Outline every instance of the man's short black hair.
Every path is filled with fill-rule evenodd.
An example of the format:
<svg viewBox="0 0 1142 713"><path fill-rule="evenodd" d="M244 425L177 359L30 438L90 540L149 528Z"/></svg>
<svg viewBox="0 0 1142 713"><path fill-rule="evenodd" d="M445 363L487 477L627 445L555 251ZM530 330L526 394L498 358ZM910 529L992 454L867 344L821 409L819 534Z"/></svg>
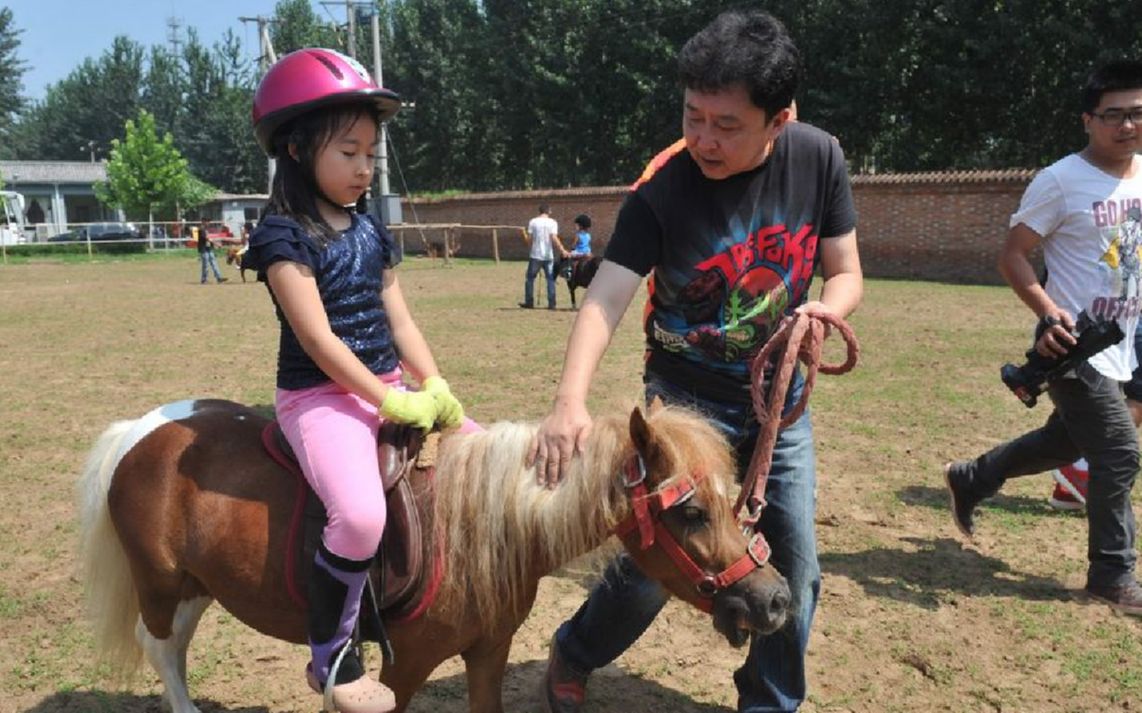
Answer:
<svg viewBox="0 0 1142 713"><path fill-rule="evenodd" d="M1091 113L1097 108L1105 93L1118 91L1142 89L1142 62L1133 60L1121 60L1109 62L1095 69L1088 77L1082 93L1082 112Z"/></svg>
<svg viewBox="0 0 1142 713"><path fill-rule="evenodd" d="M720 91L736 84L744 85L753 104L764 110L768 120L792 103L802 76L802 65L800 53L782 23L768 13L761 11L730 10L722 13L684 45L678 56L679 81L684 88L704 92Z"/></svg>
<svg viewBox="0 0 1142 713"><path fill-rule="evenodd" d="M539 214L545 214L549 213L549 206L545 203L541 203L538 208Z"/></svg>

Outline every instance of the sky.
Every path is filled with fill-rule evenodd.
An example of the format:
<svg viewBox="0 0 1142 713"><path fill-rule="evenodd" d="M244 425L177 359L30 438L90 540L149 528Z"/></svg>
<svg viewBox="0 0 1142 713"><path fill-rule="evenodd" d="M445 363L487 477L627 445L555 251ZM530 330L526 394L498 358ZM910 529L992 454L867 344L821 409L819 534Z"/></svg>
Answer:
<svg viewBox="0 0 1142 713"><path fill-rule="evenodd" d="M230 28L237 35L252 61L259 51L256 23L242 23L238 17L270 16L277 2L270 0L0 0L0 6L12 10L14 27L21 32L17 56L27 67L22 79L23 96L37 100L43 99L47 85L61 81L86 58L96 59L109 49L115 36L124 34L147 48L157 44L169 44L171 17L179 20L183 39L187 27L196 27L200 40L210 47ZM344 9L312 0L312 7L320 17L330 20L344 18Z"/></svg>

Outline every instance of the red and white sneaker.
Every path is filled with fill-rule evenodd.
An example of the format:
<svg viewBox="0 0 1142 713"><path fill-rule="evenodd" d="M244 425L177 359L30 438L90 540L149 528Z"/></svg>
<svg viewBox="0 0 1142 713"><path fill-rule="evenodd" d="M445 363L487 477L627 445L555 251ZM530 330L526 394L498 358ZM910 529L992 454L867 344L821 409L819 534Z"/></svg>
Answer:
<svg viewBox="0 0 1142 713"><path fill-rule="evenodd" d="M1078 510L1085 507L1089 481L1089 474L1088 465L1085 459L1080 459L1074 463L1052 471L1053 476L1056 482L1055 488L1048 501L1051 506L1060 510Z"/></svg>

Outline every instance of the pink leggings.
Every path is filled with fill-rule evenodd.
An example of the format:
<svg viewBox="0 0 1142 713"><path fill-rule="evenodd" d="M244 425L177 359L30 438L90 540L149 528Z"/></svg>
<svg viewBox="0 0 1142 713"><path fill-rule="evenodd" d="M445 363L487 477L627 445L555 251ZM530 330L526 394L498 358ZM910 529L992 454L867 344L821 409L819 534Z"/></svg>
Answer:
<svg viewBox="0 0 1142 713"><path fill-rule="evenodd" d="M380 482L376 443L379 426L376 407L335 383L330 383L299 390L276 390L276 415L289 442L296 454L305 477L327 510L328 520L322 539L328 549L340 557L358 561L370 558L376 553L386 524L386 501ZM400 369L378 376L386 385L402 387ZM473 421L466 418L459 431L467 433L483 430Z"/></svg>

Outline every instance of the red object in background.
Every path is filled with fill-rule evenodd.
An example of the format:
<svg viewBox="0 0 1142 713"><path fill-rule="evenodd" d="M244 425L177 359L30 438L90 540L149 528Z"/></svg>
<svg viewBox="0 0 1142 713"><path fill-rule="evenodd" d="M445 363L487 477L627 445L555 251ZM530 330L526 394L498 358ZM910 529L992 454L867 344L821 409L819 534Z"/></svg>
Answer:
<svg viewBox="0 0 1142 713"><path fill-rule="evenodd" d="M208 223L207 235L215 247L232 246L241 245L241 239L235 236L230 228L224 223L217 222L213 223ZM186 236L184 245L188 248L197 248L197 240L193 235ZM193 226L198 230L202 226Z"/></svg>

